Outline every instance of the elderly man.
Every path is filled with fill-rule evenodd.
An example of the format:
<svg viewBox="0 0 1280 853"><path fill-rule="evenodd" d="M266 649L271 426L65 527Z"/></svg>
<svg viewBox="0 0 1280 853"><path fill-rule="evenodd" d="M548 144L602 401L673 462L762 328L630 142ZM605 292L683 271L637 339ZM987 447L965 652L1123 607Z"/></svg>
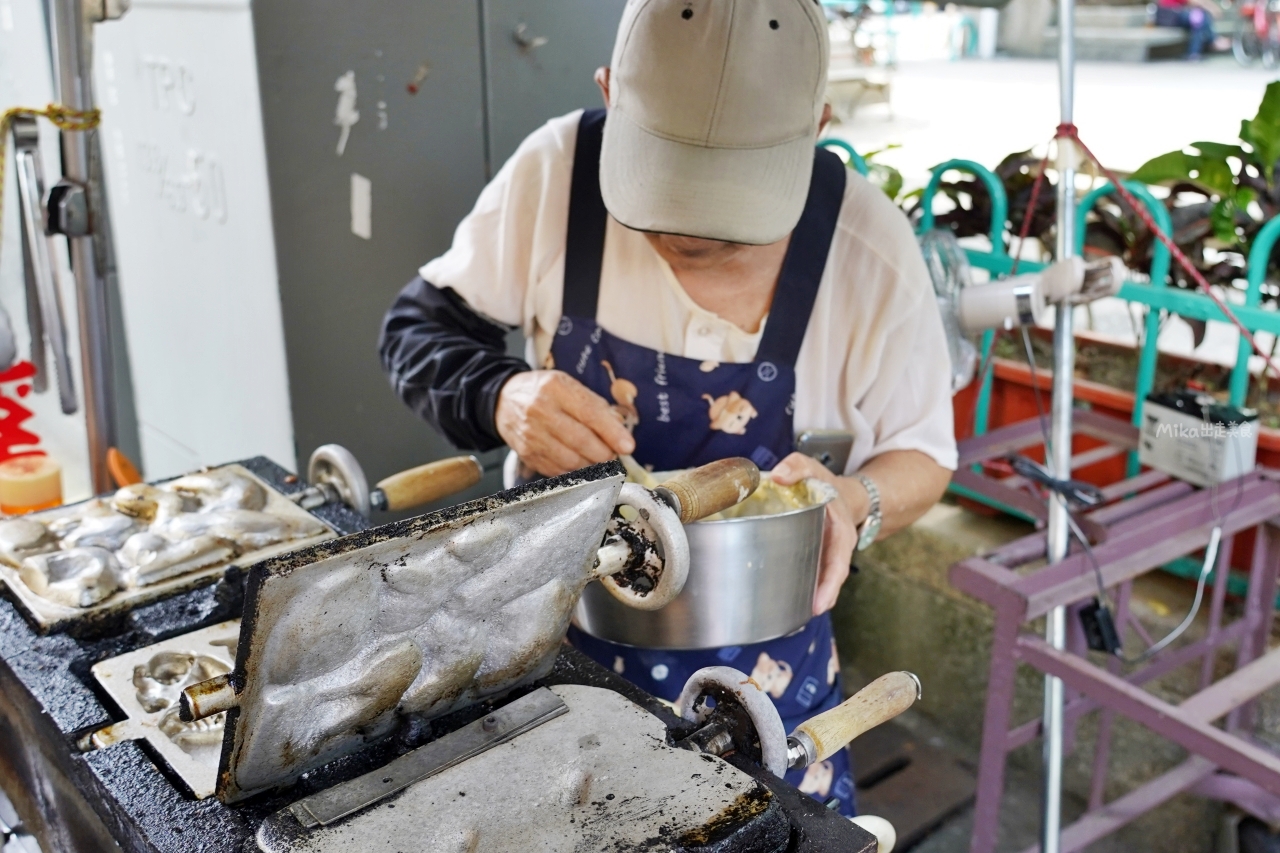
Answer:
<svg viewBox="0 0 1280 853"><path fill-rule="evenodd" d="M829 506L820 579L809 625L793 635L745 647L680 652L620 646L571 628L570 640L588 654L656 695L672 700L692 670L729 661L765 680L788 727L839 702L841 694L829 615L856 549L911 523L941 496L956 463L946 342L930 282L907 220L880 191L814 144L830 113L823 100L829 51L825 18L816 0L630 0L624 13L610 67L596 72L607 110L580 111L553 120L529 136L483 192L444 255L425 265L396 301L386 319L379 349L395 390L410 406L461 448L511 447L524 475L554 475L629 453L652 470L680 469L731 456L749 456L785 485L812 475L833 483L841 497ZM837 430L853 435L844 477L795 451L797 430ZM837 797L845 814L854 811L852 778L843 752L794 782L821 799ZM528 339L528 362L505 354L504 334L519 327Z"/></svg>

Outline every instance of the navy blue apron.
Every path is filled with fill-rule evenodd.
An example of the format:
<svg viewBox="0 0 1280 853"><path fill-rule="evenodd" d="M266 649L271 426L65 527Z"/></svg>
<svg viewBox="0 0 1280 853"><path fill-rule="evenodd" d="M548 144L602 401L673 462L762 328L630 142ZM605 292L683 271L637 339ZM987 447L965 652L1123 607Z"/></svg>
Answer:
<svg viewBox="0 0 1280 853"><path fill-rule="evenodd" d="M598 293L608 215L599 190L599 156L606 111L585 111L579 125L569 207L562 317L550 351L555 365L610 401L636 439L635 460L652 470L673 470L697 466L727 457L746 456L768 471L794 449L795 365L822 276L843 197L846 168L833 153L817 149L806 207L793 233L755 360L749 363L705 362L648 349L620 339L596 324ZM652 650L611 643L571 627L569 642L594 659L661 699L674 700L690 674L707 665L730 665L752 675L773 697L788 732L806 719L841 702L842 695L829 615L823 614L791 636L747 646L702 650ZM802 790L825 802L836 797L842 814L855 814L853 779L845 749L829 760L786 776Z"/></svg>

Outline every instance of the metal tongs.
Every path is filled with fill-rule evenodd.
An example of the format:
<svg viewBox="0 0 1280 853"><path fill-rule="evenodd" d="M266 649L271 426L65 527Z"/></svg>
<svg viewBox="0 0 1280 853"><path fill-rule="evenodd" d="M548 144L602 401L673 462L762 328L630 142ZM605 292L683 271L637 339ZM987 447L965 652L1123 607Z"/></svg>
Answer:
<svg viewBox="0 0 1280 853"><path fill-rule="evenodd" d="M46 345L51 350L62 412L73 415L78 408L57 268L53 262L54 252L45 219L43 169L39 149L38 125L33 117L19 116L12 120L20 208L28 321L31 335L31 360L36 369L33 385L35 391L42 392L48 388Z"/></svg>

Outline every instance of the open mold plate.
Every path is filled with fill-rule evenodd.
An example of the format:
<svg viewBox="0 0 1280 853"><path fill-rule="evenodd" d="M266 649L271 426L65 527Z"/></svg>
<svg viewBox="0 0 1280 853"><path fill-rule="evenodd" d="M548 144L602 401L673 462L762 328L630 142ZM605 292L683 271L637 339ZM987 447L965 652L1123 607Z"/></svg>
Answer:
<svg viewBox="0 0 1280 853"><path fill-rule="evenodd" d="M406 521L394 523L282 555L250 569L235 671L187 691L198 700L198 714L228 711L216 793L223 802L237 802L255 793L291 783L304 772L355 751L390 732L401 715L439 716L537 679L550 670L581 591L591 579L595 556L624 480L621 464L607 463Z"/></svg>
<svg viewBox="0 0 1280 853"><path fill-rule="evenodd" d="M88 746L101 749L124 740L145 740L185 783L195 797L203 799L214 793L223 736L225 714L186 724L178 718L179 697L184 687L231 671L240 630L240 620L231 620L99 662L92 667L91 674L127 716L125 720L89 735Z"/></svg>
<svg viewBox="0 0 1280 853"><path fill-rule="evenodd" d="M44 634L76 622L109 616L199 585L222 574L230 564L245 566L272 556L335 537L334 530L239 464L228 464L155 485L130 486L106 497L0 521L0 576L37 630Z"/></svg>
<svg viewBox="0 0 1280 853"><path fill-rule="evenodd" d="M265 853L347 853L354 850L511 851L700 851L777 851L787 848L790 832L788 820L775 796L756 780L717 757L668 746L664 722L614 691L583 685L568 684L540 688L489 716L490 721L534 703L558 705L560 710L532 728L386 794L381 793L408 762L442 758L459 742L477 738L485 721L478 721L371 773L300 801L266 819L257 833L258 848Z"/></svg>

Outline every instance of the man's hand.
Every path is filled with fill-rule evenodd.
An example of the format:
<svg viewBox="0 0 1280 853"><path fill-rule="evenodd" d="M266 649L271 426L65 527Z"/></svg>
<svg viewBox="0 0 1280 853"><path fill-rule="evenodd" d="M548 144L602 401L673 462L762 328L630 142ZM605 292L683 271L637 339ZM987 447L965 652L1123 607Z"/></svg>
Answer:
<svg viewBox="0 0 1280 853"><path fill-rule="evenodd" d="M499 394L495 414L495 424L500 435L526 465L546 476L554 476L631 453L636 449L634 439L606 400L564 372L552 370L518 372L504 384Z"/></svg>
<svg viewBox="0 0 1280 853"><path fill-rule="evenodd" d="M816 460L799 453L792 453L774 468L771 475L773 480L781 485L792 485L810 477L822 480L836 487L838 497L827 505L819 579L813 602L814 615L819 615L834 607L841 587L849 575L852 556L858 540L857 528L869 513L869 499L862 484L850 478L838 477Z"/></svg>
<svg viewBox="0 0 1280 853"><path fill-rule="evenodd" d="M820 479L835 486L840 497L828 505L819 584L815 596L814 614L822 613L834 606L841 586L848 575L850 563L858 539L857 528L870 513L870 497L859 479L834 475L814 459L793 452L772 471L773 480L784 485L791 485L807 477ZM917 450L890 450L877 455L859 470L877 485L881 498L882 522L878 538L883 538L915 522L945 493L952 472L941 466L929 456Z"/></svg>

